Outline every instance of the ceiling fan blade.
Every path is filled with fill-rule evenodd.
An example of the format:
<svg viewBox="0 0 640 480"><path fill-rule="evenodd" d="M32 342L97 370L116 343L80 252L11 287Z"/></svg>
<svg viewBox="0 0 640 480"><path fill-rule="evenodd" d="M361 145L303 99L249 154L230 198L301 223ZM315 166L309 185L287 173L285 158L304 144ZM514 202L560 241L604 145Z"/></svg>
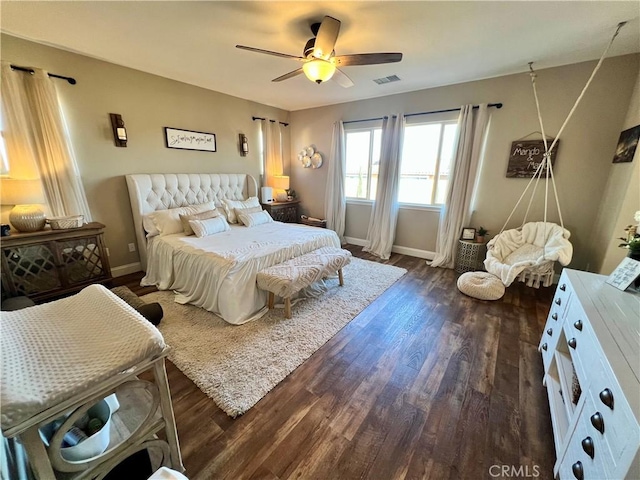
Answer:
<svg viewBox="0 0 640 480"><path fill-rule="evenodd" d="M356 54L337 56L332 59L336 66L369 65L400 62L404 54L401 53L370 53L368 54Z"/></svg>
<svg viewBox="0 0 640 480"><path fill-rule="evenodd" d="M314 46L313 57L320 58L327 60L329 59L333 51L340 30L341 22L333 17L325 16L321 24L316 37Z"/></svg>
<svg viewBox="0 0 640 480"><path fill-rule="evenodd" d="M353 87L354 83L344 72L337 68L336 69L332 78L335 82L339 84L341 87L346 88Z"/></svg>
<svg viewBox="0 0 640 480"><path fill-rule="evenodd" d="M303 73L302 67L286 74L276 78L271 81L274 82L278 82L292 78L302 73Z"/></svg>
<svg viewBox="0 0 640 480"><path fill-rule="evenodd" d="M302 57L271 51L257 48L240 45L236 45L236 48L254 52L259 53L286 58L294 59L300 61L306 60Z"/></svg>

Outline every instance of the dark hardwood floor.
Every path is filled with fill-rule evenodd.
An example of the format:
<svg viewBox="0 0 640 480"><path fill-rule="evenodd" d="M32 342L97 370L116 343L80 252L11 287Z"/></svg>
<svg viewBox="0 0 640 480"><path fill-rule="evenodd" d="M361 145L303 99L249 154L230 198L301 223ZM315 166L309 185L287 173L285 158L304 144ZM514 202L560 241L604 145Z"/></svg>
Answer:
<svg viewBox="0 0 640 480"><path fill-rule="evenodd" d="M419 479L494 479L492 465L522 466L520 479L539 471L537 478L551 478L555 455L541 359L537 347L553 294L553 288L534 289L518 284L509 287L503 299L495 302L478 301L462 295L455 286L457 276L454 271L427 267L424 260L394 253L388 263L408 269L405 275L243 416L232 420L172 364L168 364L169 379L184 463L190 479ZM116 279L141 295L148 292L137 287L139 274ZM379 262L358 247L348 246L355 256Z"/></svg>

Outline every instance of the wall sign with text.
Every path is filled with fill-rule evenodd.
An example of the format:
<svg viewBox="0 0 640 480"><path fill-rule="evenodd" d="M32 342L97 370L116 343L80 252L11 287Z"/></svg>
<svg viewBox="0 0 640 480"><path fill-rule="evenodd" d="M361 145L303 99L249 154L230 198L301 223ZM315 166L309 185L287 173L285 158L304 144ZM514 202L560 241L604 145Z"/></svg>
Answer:
<svg viewBox="0 0 640 480"><path fill-rule="evenodd" d="M545 149L543 140L529 140L527 141L520 140L512 142L506 177L510 178L532 178L543 159ZM560 141L558 141L551 153L551 165L555 167L555 161ZM551 138L547 140L547 145L550 147L554 140ZM543 171L540 178L546 178L548 172Z"/></svg>
<svg viewBox="0 0 640 480"><path fill-rule="evenodd" d="M216 139L215 134L202 132L184 130L167 127L164 126L166 147L169 148L214 152L216 152Z"/></svg>

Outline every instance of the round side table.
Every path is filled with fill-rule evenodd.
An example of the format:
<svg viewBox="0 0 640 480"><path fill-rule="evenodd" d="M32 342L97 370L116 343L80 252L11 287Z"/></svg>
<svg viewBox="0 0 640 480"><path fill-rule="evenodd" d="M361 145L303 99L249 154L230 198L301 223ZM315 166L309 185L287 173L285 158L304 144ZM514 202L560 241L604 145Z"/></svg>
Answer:
<svg viewBox="0 0 640 480"><path fill-rule="evenodd" d="M478 243L466 240L459 240L456 261L456 272L461 273L482 269L482 263L486 255L486 243Z"/></svg>

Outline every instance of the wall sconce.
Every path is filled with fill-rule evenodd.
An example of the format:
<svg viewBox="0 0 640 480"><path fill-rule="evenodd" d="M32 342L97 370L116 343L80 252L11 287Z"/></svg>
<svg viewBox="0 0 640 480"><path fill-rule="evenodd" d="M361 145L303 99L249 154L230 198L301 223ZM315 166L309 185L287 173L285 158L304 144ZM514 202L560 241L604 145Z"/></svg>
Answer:
<svg viewBox="0 0 640 480"><path fill-rule="evenodd" d="M120 114L109 113L114 137L115 145L118 147L127 147L127 135L124 123Z"/></svg>
<svg viewBox="0 0 640 480"><path fill-rule="evenodd" d="M241 156L246 156L249 152L248 141L246 135L245 135L241 133L239 135L239 147Z"/></svg>

